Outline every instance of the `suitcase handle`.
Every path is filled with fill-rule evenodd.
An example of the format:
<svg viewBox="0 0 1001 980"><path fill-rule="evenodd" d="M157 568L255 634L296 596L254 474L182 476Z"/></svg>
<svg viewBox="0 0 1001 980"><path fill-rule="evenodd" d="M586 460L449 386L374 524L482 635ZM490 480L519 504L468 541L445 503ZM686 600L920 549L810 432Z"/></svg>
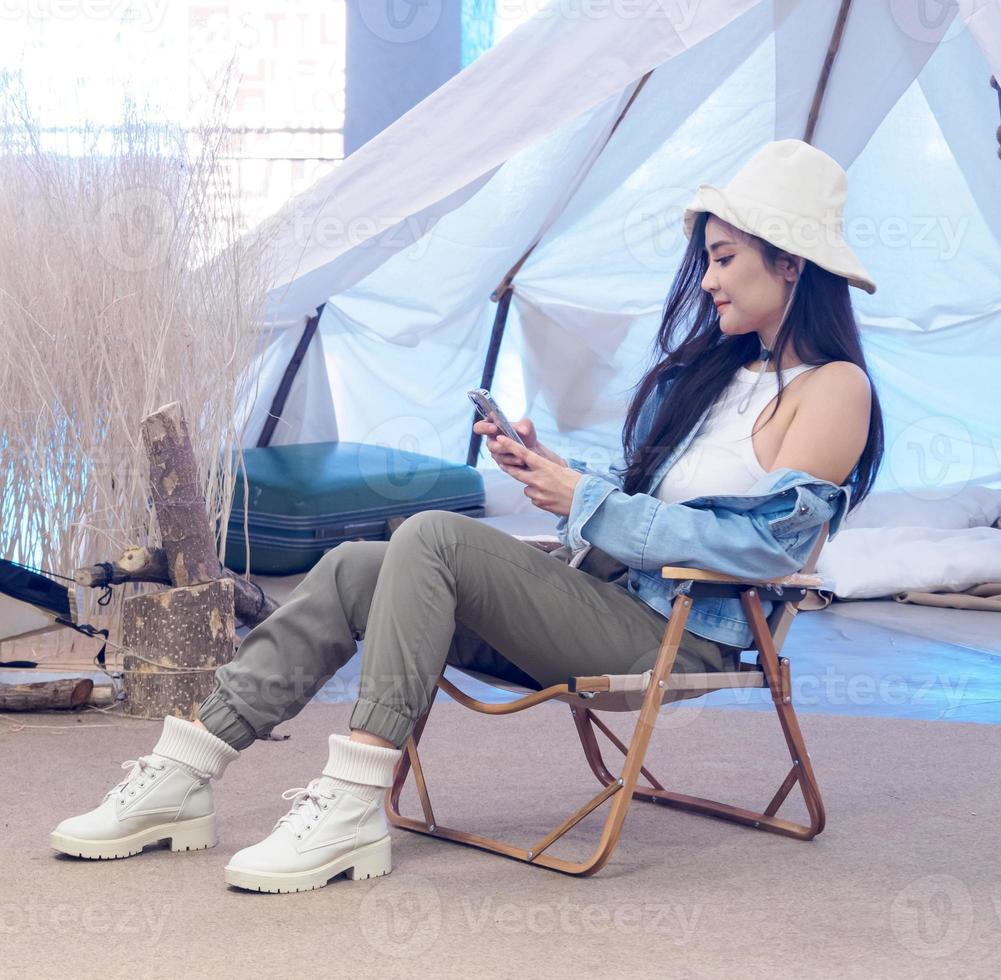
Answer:
<svg viewBox="0 0 1001 980"><path fill-rule="evenodd" d="M356 533L361 537L371 536L378 525L372 521L365 521L314 528L313 538L322 538L330 536L332 532L343 537L349 537ZM382 522L385 529L385 538L389 539L396 530L406 519L408 515L392 515Z"/></svg>
<svg viewBox="0 0 1001 980"><path fill-rule="evenodd" d="M314 527L312 533L314 538L319 539L335 536L340 537L350 537L354 532L362 536L366 534L371 534L377 525L372 521L330 525Z"/></svg>

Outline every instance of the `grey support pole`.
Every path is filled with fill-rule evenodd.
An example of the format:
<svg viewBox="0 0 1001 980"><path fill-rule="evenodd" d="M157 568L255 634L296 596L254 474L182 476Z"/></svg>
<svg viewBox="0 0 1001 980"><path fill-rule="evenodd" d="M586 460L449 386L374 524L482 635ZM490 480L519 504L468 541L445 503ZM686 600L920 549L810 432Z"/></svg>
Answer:
<svg viewBox="0 0 1001 980"><path fill-rule="evenodd" d="M318 326L325 304L317 308L316 312L308 321L293 355L284 373L273 400L264 426L257 443L257 447L265 447L269 445L278 421L281 417L290 389Z"/></svg>
<svg viewBox="0 0 1001 980"><path fill-rule="evenodd" d="M490 297L498 302L489 345L481 378L480 387L489 389L493 381L496 365L505 328L510 304L513 294L513 286L507 278L502 285L499 298L496 293ZM482 437L479 433L472 432L467 455L467 465L475 467L477 463ZM473 410L473 423L480 416Z"/></svg>
<svg viewBox="0 0 1001 980"><path fill-rule="evenodd" d="M998 93L999 110L1001 110L1001 85L999 85L998 79L991 75L990 84ZM996 133L999 145L997 153L999 158L1001 158L1001 124L999 126Z"/></svg>

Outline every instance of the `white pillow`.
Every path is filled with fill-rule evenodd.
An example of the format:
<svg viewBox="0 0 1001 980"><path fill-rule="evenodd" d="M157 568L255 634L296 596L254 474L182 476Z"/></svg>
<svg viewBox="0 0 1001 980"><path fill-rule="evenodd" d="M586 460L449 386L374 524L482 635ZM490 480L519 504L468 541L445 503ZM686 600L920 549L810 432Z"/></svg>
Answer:
<svg viewBox="0 0 1001 980"><path fill-rule="evenodd" d="M824 588L832 590L839 598L858 599L888 596L905 591L963 591L977 584L1001 581L1001 529L982 527L955 529L940 529L917 527L893 527L889 528L866 528L843 531L826 543L818 559L817 572L824 579Z"/></svg>
<svg viewBox="0 0 1001 980"><path fill-rule="evenodd" d="M914 489L871 493L856 509L846 516L841 526L842 530L887 527L919 527L943 529L958 529L991 526L1001 518L1001 490L978 485L960 483L931 490Z"/></svg>

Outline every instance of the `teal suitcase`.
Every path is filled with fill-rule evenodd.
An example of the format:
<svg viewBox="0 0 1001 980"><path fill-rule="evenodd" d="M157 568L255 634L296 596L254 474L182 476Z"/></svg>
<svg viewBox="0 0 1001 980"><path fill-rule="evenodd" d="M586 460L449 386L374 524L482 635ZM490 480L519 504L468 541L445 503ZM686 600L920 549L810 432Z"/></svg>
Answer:
<svg viewBox="0 0 1001 980"><path fill-rule="evenodd" d="M251 574L284 575L308 571L331 547L348 540L389 540L388 520L431 509L451 511L473 517L484 517L484 488L482 475L473 467L383 446L347 442L319 443L245 449L244 456L249 492L247 499ZM247 557L244 539L243 473L239 473L227 530L226 567L241 573L247 569Z"/></svg>

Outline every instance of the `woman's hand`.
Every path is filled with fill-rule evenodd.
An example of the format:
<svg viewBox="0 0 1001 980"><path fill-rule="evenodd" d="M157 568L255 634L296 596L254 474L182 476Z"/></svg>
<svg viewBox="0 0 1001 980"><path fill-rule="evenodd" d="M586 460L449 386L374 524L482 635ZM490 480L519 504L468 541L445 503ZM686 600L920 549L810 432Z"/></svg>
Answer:
<svg viewBox="0 0 1001 980"><path fill-rule="evenodd" d="M497 440L500 429L495 423L482 419L473 424L473 432L487 436L486 445L492 456L499 467L512 466L521 466L520 460L514 454L504 451ZM513 426L525 443L527 447L544 458L562 467L568 467L567 461L538 441L533 422L526 417L514 423Z"/></svg>
<svg viewBox="0 0 1001 980"><path fill-rule="evenodd" d="M535 506L560 516L569 516L575 487L584 474L543 457L533 450L522 446L502 434L497 439L500 452L517 457L518 465L499 464L502 470L526 485L524 492Z"/></svg>

